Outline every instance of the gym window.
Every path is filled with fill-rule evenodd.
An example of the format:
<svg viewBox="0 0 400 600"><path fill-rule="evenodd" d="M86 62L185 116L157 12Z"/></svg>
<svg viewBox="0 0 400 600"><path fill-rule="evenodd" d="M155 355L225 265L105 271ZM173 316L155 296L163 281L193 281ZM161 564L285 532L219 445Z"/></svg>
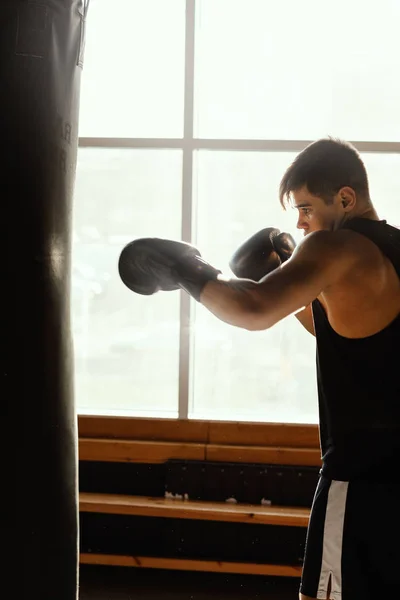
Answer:
<svg viewBox="0 0 400 600"><path fill-rule="evenodd" d="M125 243L136 237L153 236L187 240L197 245L206 259L229 275L228 261L235 248L259 228L272 225L295 232L295 214L281 212L277 191L281 175L298 151L317 138L330 135L352 141L362 153L369 173L372 198L381 217L399 225L400 171L400 52L398 30L400 7L398 0L322 2L318 0L141 0L92 0L89 13L81 99L80 142L74 207L72 301L76 373L76 396L79 414L310 423L317 423L314 339L291 316L267 332L248 332L225 325L183 293L160 293L148 298L134 295L120 282L117 270L118 255Z"/></svg>

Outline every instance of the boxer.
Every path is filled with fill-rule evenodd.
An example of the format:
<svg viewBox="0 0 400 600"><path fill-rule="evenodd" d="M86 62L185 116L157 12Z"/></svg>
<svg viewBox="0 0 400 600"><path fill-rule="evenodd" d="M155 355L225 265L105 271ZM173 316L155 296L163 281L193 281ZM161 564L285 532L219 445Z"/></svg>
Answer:
<svg viewBox="0 0 400 600"><path fill-rule="evenodd" d="M231 259L230 266L237 278L223 277L221 271L208 263L194 246L182 242L153 238L134 240L123 249L119 263L120 277L129 288L140 294L183 289L223 322L252 331L266 330L293 313L309 332L317 337L317 369L322 467L311 512L300 592L300 599L359 600L396 597L399 589L397 571L400 560L400 467L400 376L400 231L379 218L370 196L367 172L358 152L351 144L335 139L322 139L310 145L299 154L283 176L280 187L280 201L284 208L290 206L298 211L297 227L305 233L297 248L292 237L272 227L261 230L242 245Z"/></svg>

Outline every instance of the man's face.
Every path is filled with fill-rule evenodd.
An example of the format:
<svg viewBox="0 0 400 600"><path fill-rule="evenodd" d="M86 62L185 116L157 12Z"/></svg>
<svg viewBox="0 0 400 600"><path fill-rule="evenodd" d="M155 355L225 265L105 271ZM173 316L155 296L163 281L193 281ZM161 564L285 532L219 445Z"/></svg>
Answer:
<svg viewBox="0 0 400 600"><path fill-rule="evenodd" d="M325 230L332 231L338 229L343 220L344 215L342 199L340 193L335 195L331 204L327 204L324 200L317 196L311 195L306 186L292 193L293 206L298 212L297 228L303 230L304 235L320 230Z"/></svg>

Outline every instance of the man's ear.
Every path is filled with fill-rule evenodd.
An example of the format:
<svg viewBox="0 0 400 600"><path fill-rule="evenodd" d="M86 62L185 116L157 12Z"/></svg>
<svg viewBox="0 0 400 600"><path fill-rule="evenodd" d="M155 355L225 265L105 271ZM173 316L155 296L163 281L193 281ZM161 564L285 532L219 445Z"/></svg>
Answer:
<svg viewBox="0 0 400 600"><path fill-rule="evenodd" d="M339 190L338 194L337 194L339 202L341 203L342 207L345 212L350 212L355 208L357 201L357 197L355 191L350 186L345 186Z"/></svg>

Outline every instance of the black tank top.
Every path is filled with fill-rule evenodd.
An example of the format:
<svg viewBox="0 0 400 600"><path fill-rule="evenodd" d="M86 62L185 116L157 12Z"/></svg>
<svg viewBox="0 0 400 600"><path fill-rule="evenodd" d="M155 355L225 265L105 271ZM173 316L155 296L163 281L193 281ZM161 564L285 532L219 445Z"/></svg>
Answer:
<svg viewBox="0 0 400 600"><path fill-rule="evenodd" d="M369 337L358 339L348 339L336 333L330 325L325 310L319 301L315 300L312 305L317 345L317 377L319 404L320 436L323 463L322 474L331 479L347 481L354 479L361 479L369 481L385 481L400 480L400 315L383 330ZM393 264L400 278L400 230L389 225L384 221L374 221L358 218L348 222L345 226L364 235L377 245Z"/></svg>

